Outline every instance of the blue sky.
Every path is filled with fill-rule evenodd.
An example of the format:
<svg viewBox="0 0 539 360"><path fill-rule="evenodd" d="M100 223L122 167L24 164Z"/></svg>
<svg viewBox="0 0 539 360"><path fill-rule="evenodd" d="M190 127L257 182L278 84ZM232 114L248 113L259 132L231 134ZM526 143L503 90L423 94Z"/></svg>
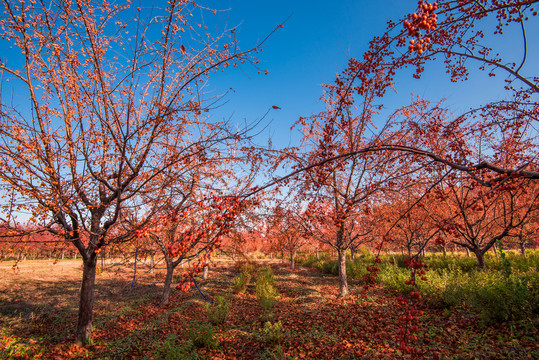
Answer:
<svg viewBox="0 0 539 360"><path fill-rule="evenodd" d="M321 110L323 106L318 100L322 93L322 84L332 82L336 74L345 68L348 57L361 57L373 37L384 32L388 19L396 20L408 13L416 11L417 0L359 1L293 1L275 0L271 1L209 0L200 4L222 11L214 18L205 18L209 22L215 21L216 26L239 25L238 37L243 48L248 48L264 37L277 25L290 16L284 27L271 37L259 57L264 68L270 71L268 75L258 75L255 70L247 66L239 70L228 71L223 75L216 75L210 82L208 90L234 88L234 93L228 98L228 103L215 112L214 116L226 118L232 117L233 121L252 121L260 117L273 105L279 106L282 110L272 110L268 116L271 123L261 138L270 136L276 147L298 144L299 134L290 134L289 127L301 116L307 116ZM483 72L473 72L469 82L452 84L441 63L433 63L428 66L421 81L413 79L408 72L398 77L397 95L390 94L385 105L390 109L406 104L412 92L434 101L447 97L447 103L456 113L464 111L474 104L488 100L500 99L503 94L500 84L504 77L488 78ZM517 34L508 32L501 43L513 56L512 60L519 61L521 54L520 38ZM539 39L539 20L536 16L529 24L528 39ZM536 49L531 48L528 64L534 64L533 59L539 59Z"/></svg>
<svg viewBox="0 0 539 360"><path fill-rule="evenodd" d="M244 119L248 121L261 117L272 105L280 106L281 110L271 111L267 118L272 122L264 134L271 137L275 146L286 146L290 143L296 144L300 136L290 134L289 127L301 116L307 116L322 109L324 105L318 101L322 93L322 84L332 82L336 74L343 70L350 56L361 56L373 36L384 31L389 16L394 17L399 16L402 12L415 9L417 1L388 1L384 2L366 1L256 1L206 1L208 7L227 10L218 14L219 23L233 25L240 24L238 35L241 47L248 48L264 37L276 26L290 16L283 28L276 32L269 40L260 56L261 66L269 71L268 75L258 75L253 69L246 66L239 71L227 72L224 76L220 75L212 81L222 87L231 86L235 91L226 106L219 110L218 116L233 116L233 120L240 121ZM374 15L380 12L384 12L383 16Z"/></svg>
<svg viewBox="0 0 539 360"><path fill-rule="evenodd" d="M276 147L298 145L299 133L290 133L290 128L300 116L308 116L323 109L323 104L318 101L322 93L322 84L334 81L335 75L344 69L350 57L361 58L372 38L383 33L389 19L397 20L406 14L414 12L417 6L417 0L356 1L284 0L199 0L198 5L218 10L216 15L204 11L205 24L217 33L225 27L239 26L237 33L241 48L248 49L256 44L287 18L283 28L272 35L259 55L262 68L269 71L268 75L258 74L254 68L247 65L239 69L228 68L224 73L212 74L206 89L211 95L220 94L232 87L233 93L226 97L226 103L211 114L217 119L229 119L233 122L253 122L261 117L275 104L282 110L271 110L265 120L272 121L259 138L262 142L270 136ZM464 111L470 106L488 100L495 100L504 95L500 85L504 77L489 78L482 72L472 74L470 82L451 84L442 63L430 63L427 67L422 80L414 80L407 71L397 77L396 94L389 94L383 102L390 111L409 102L411 92L437 102L444 97L456 113ZM507 33L501 43L511 56L511 60L518 61L522 55L519 34ZM539 16L529 21L528 38L539 39ZM537 75L535 64L539 63L537 48L532 46L528 62L532 74ZM1 56L12 57L11 52L4 48L0 44Z"/></svg>

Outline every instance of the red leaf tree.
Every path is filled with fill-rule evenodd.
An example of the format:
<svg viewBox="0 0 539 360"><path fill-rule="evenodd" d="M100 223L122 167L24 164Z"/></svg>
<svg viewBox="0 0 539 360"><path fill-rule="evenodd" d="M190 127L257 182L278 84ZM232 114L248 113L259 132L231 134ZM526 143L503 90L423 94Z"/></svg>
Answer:
<svg viewBox="0 0 539 360"><path fill-rule="evenodd" d="M28 100L16 104L3 97L2 108L0 181L17 196L15 210L30 211L32 221L76 247L82 257L83 269L76 341L85 344L91 340L97 253L105 245L125 242L135 237L135 231L113 231L132 209L145 205L145 198L164 198L162 179L174 178L172 172L189 167L190 161L199 158L205 149L224 143L225 139L238 139L242 134L230 130L227 124L207 121L202 115L216 99L205 98L199 88L212 72L240 62L254 62L252 55L258 50L240 51L231 28L214 35L195 22L192 12L197 8L195 2L170 0L163 8L151 9L86 0L41 3L2 1L1 46L11 46L13 57L0 63L3 78ZM82 242L82 233L88 234L88 242ZM155 214L149 213L146 224Z"/></svg>

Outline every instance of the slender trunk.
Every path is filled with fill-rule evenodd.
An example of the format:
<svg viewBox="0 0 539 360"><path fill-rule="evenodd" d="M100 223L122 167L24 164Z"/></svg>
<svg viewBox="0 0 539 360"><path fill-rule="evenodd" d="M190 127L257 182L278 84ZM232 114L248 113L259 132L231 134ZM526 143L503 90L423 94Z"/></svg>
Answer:
<svg viewBox="0 0 539 360"><path fill-rule="evenodd" d="M446 245L442 246L443 257L446 257L447 255L446 250L446 246L444 246Z"/></svg>
<svg viewBox="0 0 539 360"><path fill-rule="evenodd" d="M155 261L155 254L153 253L151 253L150 268L150 273L154 273Z"/></svg>
<svg viewBox="0 0 539 360"><path fill-rule="evenodd" d="M341 297L345 297L347 296L349 292L347 279L346 268L346 250L338 249L338 260L339 282L339 296Z"/></svg>
<svg viewBox="0 0 539 360"><path fill-rule="evenodd" d="M97 261L97 256L93 253L88 259L83 261L83 276L81 286L78 318L77 327L75 334L75 340L77 345L82 346L91 343L92 331L93 308L95 293L95 281Z"/></svg>
<svg viewBox="0 0 539 360"><path fill-rule="evenodd" d="M285 256L284 251L281 251L281 263L284 263L285 261Z"/></svg>
<svg viewBox="0 0 539 360"><path fill-rule="evenodd" d="M205 281L208 277L209 269L209 265L205 265L203 268L203 278Z"/></svg>
<svg viewBox="0 0 539 360"><path fill-rule="evenodd" d="M493 252L496 258L497 256L498 258L498 253L496 244L495 243L492 247Z"/></svg>
<svg viewBox="0 0 539 360"><path fill-rule="evenodd" d="M351 248L351 260L355 260L355 252L353 248Z"/></svg>
<svg viewBox="0 0 539 360"><path fill-rule="evenodd" d="M465 248L466 252L466 256L469 257L470 257L470 251L467 247Z"/></svg>
<svg viewBox="0 0 539 360"><path fill-rule="evenodd" d="M165 279L163 291L161 298L160 305L163 306L168 305L171 290L171 286L173 277L174 267L171 260L167 260L166 276Z"/></svg>
<svg viewBox="0 0 539 360"><path fill-rule="evenodd" d="M524 242L522 242L519 244L520 248L520 249L522 256L526 257L526 251Z"/></svg>
<svg viewBox="0 0 539 360"><path fill-rule="evenodd" d="M295 253L293 250L290 255L290 261L292 270L293 269L295 268Z"/></svg>

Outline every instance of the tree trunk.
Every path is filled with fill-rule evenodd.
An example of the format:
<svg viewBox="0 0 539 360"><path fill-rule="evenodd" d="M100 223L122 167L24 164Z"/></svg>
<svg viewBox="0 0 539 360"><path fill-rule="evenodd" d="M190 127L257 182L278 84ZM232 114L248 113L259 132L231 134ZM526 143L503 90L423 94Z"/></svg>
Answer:
<svg viewBox="0 0 539 360"><path fill-rule="evenodd" d="M345 297L347 296L349 292L347 280L346 267L346 250L343 250L339 249L338 252L338 260L339 282L339 296L341 297Z"/></svg>
<svg viewBox="0 0 539 360"><path fill-rule="evenodd" d="M317 259L320 259L320 255L318 247L316 250L316 255Z"/></svg>
<svg viewBox="0 0 539 360"><path fill-rule="evenodd" d="M155 255L152 251L151 255L150 266L150 273L154 273L155 261Z"/></svg>
<svg viewBox="0 0 539 360"><path fill-rule="evenodd" d="M290 255L290 261L292 270L293 269L295 268L295 253L293 250Z"/></svg>
<svg viewBox="0 0 539 360"><path fill-rule="evenodd" d="M209 269L209 265L205 265L203 268L203 278L205 281L208 277Z"/></svg>
<svg viewBox="0 0 539 360"><path fill-rule="evenodd" d="M496 258L498 257L498 253L496 244L495 244L492 246L493 252Z"/></svg>
<svg viewBox="0 0 539 360"><path fill-rule="evenodd" d="M355 260L355 252L353 248L351 248L351 260Z"/></svg>
<svg viewBox="0 0 539 360"><path fill-rule="evenodd" d="M160 305L163 306L168 305L171 290L171 286L173 277L174 267L171 262L168 262L167 265L166 274L163 291L161 298Z"/></svg>
<svg viewBox="0 0 539 360"><path fill-rule="evenodd" d="M522 242L519 244L520 248L520 249L522 256L526 257L526 251L524 242Z"/></svg>
<svg viewBox="0 0 539 360"><path fill-rule="evenodd" d="M446 251L446 247L444 244L442 247L443 257L446 257L447 255Z"/></svg>
<svg viewBox="0 0 539 360"><path fill-rule="evenodd" d="M82 346L91 343L92 331L93 308L95 293L95 278L96 274L97 258L96 254L92 254L88 259L83 261L83 276L81 286L79 308L77 327L75 334L75 340L77 345Z"/></svg>
<svg viewBox="0 0 539 360"><path fill-rule="evenodd" d="M478 263L479 270L480 269L484 269L485 265L484 254L485 254L484 252L480 250L477 250L473 252L476 256Z"/></svg>
<svg viewBox="0 0 539 360"><path fill-rule="evenodd" d="M465 248L466 252L466 256L469 257L470 257L470 251L467 247Z"/></svg>

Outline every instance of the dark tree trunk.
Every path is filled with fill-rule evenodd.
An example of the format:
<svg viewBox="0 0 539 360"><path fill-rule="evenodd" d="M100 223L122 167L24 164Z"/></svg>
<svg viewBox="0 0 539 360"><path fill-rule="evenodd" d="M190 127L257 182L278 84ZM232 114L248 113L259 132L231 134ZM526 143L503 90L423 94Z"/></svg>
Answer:
<svg viewBox="0 0 539 360"><path fill-rule="evenodd" d="M338 260L339 282L339 296L341 297L345 297L347 296L349 292L347 279L346 268L346 250L343 250L339 249L338 252Z"/></svg>
<svg viewBox="0 0 539 360"><path fill-rule="evenodd" d="M292 270L293 269L295 268L295 253L293 250L290 255L290 261Z"/></svg>
<svg viewBox="0 0 539 360"><path fill-rule="evenodd" d="M353 248L351 248L351 260L355 260L355 252Z"/></svg>
<svg viewBox="0 0 539 360"><path fill-rule="evenodd" d="M171 286L173 277L174 267L170 260L167 264L166 274L163 291L161 298L160 305L163 306L168 305L171 290Z"/></svg>
<svg viewBox="0 0 539 360"><path fill-rule="evenodd" d="M524 242L522 242L519 244L521 253L525 258L526 254L526 251Z"/></svg>
<svg viewBox="0 0 539 360"><path fill-rule="evenodd" d="M442 247L443 257L446 257L447 255L446 251L446 247L444 244Z"/></svg>
<svg viewBox="0 0 539 360"><path fill-rule="evenodd" d="M91 343L92 331L93 308L95 293L95 279L97 262L97 258L96 254L92 254L88 259L83 261L83 277L81 285L79 309L77 327L75 335L75 340L77 345L82 346Z"/></svg>
<svg viewBox="0 0 539 360"><path fill-rule="evenodd" d="M484 269L485 265L484 254L486 253L480 250L475 250L474 253L476 257L478 262L478 266L480 269Z"/></svg>

